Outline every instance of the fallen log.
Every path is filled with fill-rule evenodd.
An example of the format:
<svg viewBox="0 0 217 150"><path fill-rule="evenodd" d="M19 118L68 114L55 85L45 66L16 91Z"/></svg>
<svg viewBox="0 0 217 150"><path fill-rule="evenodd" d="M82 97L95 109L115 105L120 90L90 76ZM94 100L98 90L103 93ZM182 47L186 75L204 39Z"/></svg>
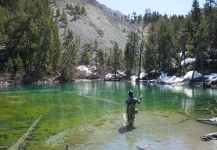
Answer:
<svg viewBox="0 0 217 150"><path fill-rule="evenodd" d="M217 132L213 133L211 133L201 136L201 139L205 141L216 140L217 140ZM205 122L203 121L208 122L212 123L217 124L217 118L206 119L202 118L197 118L196 121Z"/></svg>
<svg viewBox="0 0 217 150"><path fill-rule="evenodd" d="M27 133L25 133L19 138L17 142L12 145L9 149L10 150L18 150L20 145L25 142L25 141L29 136L29 135L34 129L40 120L42 116L41 114L38 119L33 122L31 126L30 126L26 132Z"/></svg>
<svg viewBox="0 0 217 150"><path fill-rule="evenodd" d="M197 118L196 121L208 121L217 123L217 118L206 119L202 118Z"/></svg>
<svg viewBox="0 0 217 150"><path fill-rule="evenodd" d="M201 139L205 141L216 140L217 140L217 132L213 133L210 133L202 136Z"/></svg>

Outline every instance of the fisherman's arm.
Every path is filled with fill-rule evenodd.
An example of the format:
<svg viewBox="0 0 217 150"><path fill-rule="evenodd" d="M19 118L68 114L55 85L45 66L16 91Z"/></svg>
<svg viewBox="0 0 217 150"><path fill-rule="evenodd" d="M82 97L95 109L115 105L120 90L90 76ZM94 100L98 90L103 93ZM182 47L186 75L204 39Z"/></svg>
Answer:
<svg viewBox="0 0 217 150"><path fill-rule="evenodd" d="M137 102L139 105L142 101L142 94L139 98L139 101L137 98Z"/></svg>
<svg viewBox="0 0 217 150"><path fill-rule="evenodd" d="M140 99L140 104L142 101L142 94L139 99Z"/></svg>

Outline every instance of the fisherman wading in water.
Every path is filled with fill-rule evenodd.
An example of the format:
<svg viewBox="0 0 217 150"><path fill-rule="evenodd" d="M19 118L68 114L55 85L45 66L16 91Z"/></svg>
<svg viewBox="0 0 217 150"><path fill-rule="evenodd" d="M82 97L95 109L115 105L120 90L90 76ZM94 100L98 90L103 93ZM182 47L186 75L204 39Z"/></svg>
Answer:
<svg viewBox="0 0 217 150"><path fill-rule="evenodd" d="M128 123L131 125L133 125L134 119L135 117L136 116L134 115L138 113L138 109L136 109L136 104L138 103L139 105L142 101L142 94L139 99L138 101L138 99L133 97L133 91L131 90L128 91L129 98L127 98L125 102L127 106L127 110L126 114Z"/></svg>

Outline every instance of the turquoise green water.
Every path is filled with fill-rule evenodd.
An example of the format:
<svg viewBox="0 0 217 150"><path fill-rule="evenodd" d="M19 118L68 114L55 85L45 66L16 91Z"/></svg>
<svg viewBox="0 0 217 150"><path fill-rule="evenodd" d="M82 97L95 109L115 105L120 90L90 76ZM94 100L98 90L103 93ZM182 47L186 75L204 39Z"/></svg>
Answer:
<svg viewBox="0 0 217 150"><path fill-rule="evenodd" d="M209 89L205 90L197 88L178 87L162 85L160 86L154 86L142 84L143 83L138 84L127 82L76 82L74 83L47 85L13 86L0 89L0 147L9 147L20 138L20 137L39 116L42 115L42 119L40 120L39 124L33 132L28 140L29 141L25 146L27 145L29 149L36 149L40 148L45 149L58 149L62 146L51 147L46 142L50 137L55 135L68 129L76 129L85 125L93 125L100 128L100 125L108 120L104 120L100 122L96 120L106 113L111 115L120 113L121 115L125 110L125 106L124 101L127 97L127 91L132 89L136 98L143 94L143 102L138 107L140 111L162 111L181 112L187 115L198 116L215 115L216 97L216 90ZM74 131L67 139L74 139L72 140L65 141L73 145L84 142L88 133ZM210 112L205 113L202 111L208 107L213 107ZM201 111L194 111L196 110L203 110Z"/></svg>

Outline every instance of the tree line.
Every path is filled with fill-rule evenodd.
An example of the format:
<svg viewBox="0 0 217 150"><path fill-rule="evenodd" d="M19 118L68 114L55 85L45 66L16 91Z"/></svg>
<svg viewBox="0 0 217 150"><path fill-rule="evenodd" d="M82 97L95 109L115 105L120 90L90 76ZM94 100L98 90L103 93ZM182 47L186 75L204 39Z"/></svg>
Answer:
<svg viewBox="0 0 217 150"><path fill-rule="evenodd" d="M144 16L137 16L134 12L134 19L142 21L143 24L148 23L148 32L146 36L139 37L137 32L131 31L128 35L128 40L124 50L120 49L118 43L114 42L113 47L106 49L99 48L97 38L93 41L87 42L83 45L81 45L82 38L72 32L74 31L66 28L65 39L61 44L59 36L58 21L61 21L64 26L67 27L67 15L63 9L62 13L58 8L55 13L50 6L51 0L18 0L15 2L12 0L0 0L0 31L0 60L1 64L0 72L12 75L19 74L36 78L40 77L42 74L49 75L55 75L60 74L64 79L68 80L72 79L78 65L93 65L97 67L112 67L116 75L117 70L126 70L129 76L132 70L139 71L143 68L146 71L156 70L169 71L175 68L180 74L186 70L179 63L187 57L194 57L202 63L206 60L211 60L216 59L217 55L216 51L217 45L217 8L214 0L206 0L204 5L201 9L198 0L193 0L192 4L192 8L186 16L180 16L174 15L172 16L162 15L156 12L151 13L150 9L146 9ZM66 9L70 10L71 15L81 15L86 12L84 7L79 5L73 6L67 3Z"/></svg>
<svg viewBox="0 0 217 150"><path fill-rule="evenodd" d="M162 16L160 15L156 21L150 23L147 40L146 38L145 43L145 50L143 53L143 66L145 70L149 71L153 69L164 71L168 71L175 67L180 75L185 71L184 67L180 65L182 60L183 60L187 57L195 58L201 65L201 72L203 69L203 62L210 63L217 58L217 6L214 0L205 0L204 6L200 7L198 0L193 0L192 7L187 16L180 16L174 15L170 17L166 15Z"/></svg>
<svg viewBox="0 0 217 150"><path fill-rule="evenodd" d="M204 64L215 64L217 57L217 5L215 0L205 0L205 4L201 7L198 0L193 0L191 9L186 16L181 15L177 15L169 16L166 14L162 15L155 11L153 12L149 9L145 9L144 15L137 15L134 11L130 17L130 14L121 18L132 23L137 23L143 26L148 23L148 30L147 34L139 38L136 32L131 32L128 37L129 37L125 47L124 54L124 69L130 71L135 70L139 72L138 76L143 68L147 72L154 70L177 73L177 75L183 75L186 70L185 65L181 67L181 61L185 60L187 57L196 58L196 64L193 68L195 71L197 65L200 66L200 72L204 75Z"/></svg>
<svg viewBox="0 0 217 150"><path fill-rule="evenodd" d="M50 0L19 0L15 1L11 0L0 0L0 11L1 15L0 22L0 44L4 47L1 51L0 57L1 65L1 72L6 72L10 74L21 73L21 74L25 73L34 76L38 76L42 72L49 73L47 74L56 73L59 71L59 66L61 62L61 43L59 37L59 30L57 24L57 22L52 19L51 16Z"/></svg>
<svg viewBox="0 0 217 150"><path fill-rule="evenodd" d="M65 34L65 40L61 43L59 36L59 31L58 24L59 20L66 28L68 23L67 14L63 9L61 13L59 7L55 12L50 8L51 2L56 4L56 1L44 0L18 0L15 2L12 0L0 0L0 13L2 14L0 17L0 58L1 66L0 73L6 73L12 76L18 74L22 76L29 76L37 79L43 76L61 74L61 77L66 80L71 80L75 72L76 68L79 64L101 66L119 66L119 59L121 51L120 50L117 43L115 44L114 49L115 55L112 56L112 47L108 52L98 47L98 41L88 42L83 45L80 45L82 38L74 34L72 30L68 29ZM67 9L71 11L71 15L81 15L86 13L85 8L79 5L72 6L71 4L66 4ZM114 56L118 58L115 58L116 62L114 62L109 58Z"/></svg>

